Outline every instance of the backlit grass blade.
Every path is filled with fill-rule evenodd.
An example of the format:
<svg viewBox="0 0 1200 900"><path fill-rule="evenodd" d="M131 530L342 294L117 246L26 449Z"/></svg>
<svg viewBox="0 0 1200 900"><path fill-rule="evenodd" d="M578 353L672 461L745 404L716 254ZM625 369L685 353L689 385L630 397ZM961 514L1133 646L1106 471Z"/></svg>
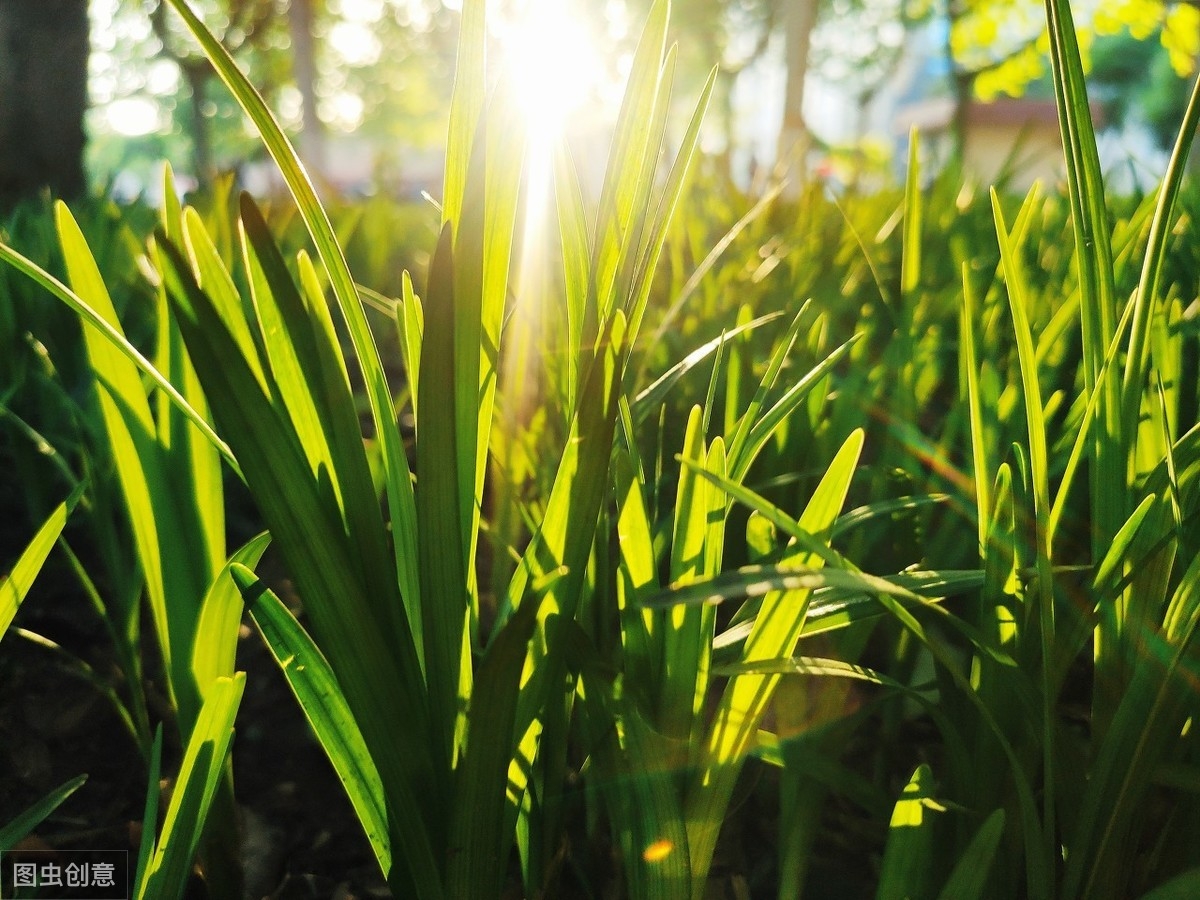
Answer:
<svg viewBox="0 0 1200 900"><path fill-rule="evenodd" d="M651 527L641 484L627 455L619 453L613 467L618 511L616 524L620 553L617 581L625 669L633 683L649 686L663 685L664 680L661 674L662 656L656 650L662 627L662 614L645 608L644 604L658 586L657 566Z"/></svg>
<svg viewBox="0 0 1200 900"><path fill-rule="evenodd" d="M599 510L607 491L607 480L618 411L621 382L626 358L624 315L617 312L610 322L583 387L576 420L557 470L541 527L527 549L508 589L505 606L515 609L530 584L563 566L569 570L563 582L551 592L552 610L560 597L570 603L563 610L572 614L594 535Z"/></svg>
<svg viewBox="0 0 1200 900"><path fill-rule="evenodd" d="M213 581L206 594L198 617L191 660L195 681L203 698L217 678L234 674L237 640L242 618L243 606L241 595L230 574L234 565L256 566L270 542L270 534L265 532L252 539L234 553Z"/></svg>
<svg viewBox="0 0 1200 900"><path fill-rule="evenodd" d="M473 143L484 106L486 85L485 81L486 3L482 0L467 0L463 3L446 151L446 164L442 200L442 224L457 228L462 218L469 164L472 157Z"/></svg>
<svg viewBox="0 0 1200 900"><path fill-rule="evenodd" d="M674 900L686 894L689 873L690 853L677 787L678 779L672 760L679 759L673 744L651 728L638 711L625 701L625 709L620 717L624 745L617 752L620 758L610 765L622 782L613 792L620 795L613 803L621 811L621 822L629 825L618 833L629 871L628 879L631 895L654 900Z"/></svg>
<svg viewBox="0 0 1200 900"><path fill-rule="evenodd" d="M821 385L826 375L849 353L860 338L857 334L837 348L801 378L791 385L775 404L749 426L735 463L731 462L730 469L733 479L739 481L745 478L751 466L771 436L814 389Z"/></svg>
<svg viewBox="0 0 1200 900"><path fill-rule="evenodd" d="M168 680L168 690L179 711L181 728L185 737L198 708L198 697L192 677L190 656L200 604L223 555L224 526L217 461L206 447L193 446L184 421L168 419L161 437L137 368L100 334L85 332L86 355L97 376L97 399L130 523ZM80 296L116 329L120 328L115 309L92 253L67 206L56 205L56 223L70 281ZM185 381L190 370L179 345L168 363ZM202 498L194 493L200 486L207 490ZM214 510L211 494L215 491L219 499ZM198 386L193 383L192 392L199 399ZM159 344L171 345L165 337Z"/></svg>
<svg viewBox="0 0 1200 900"><path fill-rule="evenodd" d="M392 853L389 828L389 817L378 772L333 672L315 644L275 594L263 585L246 565L239 562L230 564L230 576L247 605L251 617L284 675L304 714L330 760L364 830L382 872L386 875L392 868ZM432 855L426 835L422 829L398 821L397 828L416 849Z"/></svg>
<svg viewBox="0 0 1200 900"><path fill-rule="evenodd" d="M413 405L413 418L418 419L419 365L424 328L424 319L423 306L420 299L413 289L411 277L407 271L402 274L402 307L397 319L401 355L405 371L408 378L410 398Z"/></svg>
<svg viewBox="0 0 1200 900"><path fill-rule="evenodd" d="M639 213L645 215L645 202L649 189L642 161L649 155L656 155L658 148L649 144L656 113L655 107L662 67L670 5L669 0L655 0L642 32L635 54L609 156L609 165L602 188L591 260L591 282L586 316L591 317L583 333L585 348L611 313L614 300L614 284L624 246L628 243L633 221ZM660 119L664 111L656 111Z"/></svg>
<svg viewBox="0 0 1200 900"><path fill-rule="evenodd" d="M174 522L167 520L160 524L160 530L171 532L171 540L186 548L185 558L190 562L187 582L180 571L172 582L180 587L179 601L189 600L194 609L178 617L194 631L198 609L204 594L226 558L226 514L222 465L219 453L193 426L186 416L159 394L159 443L164 449L167 482L184 498L177 506L179 518ZM165 294L159 293L160 335L158 363L185 392L194 408L207 410L207 404L175 323L169 313ZM179 558L167 553L164 557L165 565L179 565ZM177 644L190 638L189 632L181 630Z"/></svg>
<svg viewBox="0 0 1200 900"><path fill-rule="evenodd" d="M701 127L717 81L717 71L714 67L705 83L656 204L655 215L648 223L637 259L636 275L627 303L631 341L638 335L651 291L653 279L665 242L665 237L683 194L699 142ZM669 100L670 81L665 79L663 88L665 95L661 104L665 115Z"/></svg>
<svg viewBox="0 0 1200 900"><path fill-rule="evenodd" d="M710 736L702 753L700 772L691 780L686 800L686 817L693 878L693 898L701 897L720 827L740 769L780 676L774 675L748 675L733 680L727 687L715 714ZM808 591L802 588L798 595L785 590L769 593L764 600L756 623L744 645L743 662L774 659L791 655L801 632L807 608ZM862 448L863 432L851 433L831 463L799 520L800 527L820 540L825 540L842 506ZM796 548L784 562L815 569L823 562L818 556Z"/></svg>
<svg viewBox="0 0 1200 900"><path fill-rule="evenodd" d="M200 379L222 426L247 459L246 478L265 521L305 601L315 635L335 671L378 766L392 806L408 809L426 827L443 812L436 804L411 805L400 800L412 797L412 785L436 785L429 743L429 721L421 671L411 634L389 641L387 624L370 602L389 596L368 586L386 573L363 573L357 548L351 545L341 511L333 501L328 486L315 479L295 431L260 387L219 316L171 247L166 246L164 276ZM423 857L405 858L417 868L393 867L390 882L411 892L419 884L426 893L441 882L438 875L422 869ZM403 630L405 620L394 623Z"/></svg>
<svg viewBox="0 0 1200 900"><path fill-rule="evenodd" d="M186 248L199 284L209 295L238 344L243 356L251 366L265 390L266 384L258 349L247 322L241 298L225 263L220 256L199 214L189 206L181 215L183 233L176 246ZM167 236L171 240L171 233L168 229Z"/></svg>
<svg viewBox="0 0 1200 900"><path fill-rule="evenodd" d="M50 792L0 828L0 853L8 853L35 829L87 780L87 775L80 775L65 782Z"/></svg>
<svg viewBox="0 0 1200 900"><path fill-rule="evenodd" d="M917 768L894 807L883 857L876 900L905 900L926 895L933 862L934 838L933 814L943 812L944 808L933 799L932 773L928 765L922 765Z"/></svg>
<svg viewBox="0 0 1200 900"><path fill-rule="evenodd" d="M655 344L662 339L675 319L712 271L718 262L745 229L771 209L785 188L785 184L781 183L774 186L758 199L752 208L739 219L713 247L692 273L657 324L650 344ZM762 318L774 318L784 313L778 312ZM732 337L736 330L730 330L728 337ZM739 326L738 331L745 326Z"/></svg>
<svg viewBox="0 0 1200 900"><path fill-rule="evenodd" d="M143 897L143 887L155 849L162 784L161 778L163 731L161 722L155 729L153 741L150 748L146 794L141 823L142 829L136 861L134 878L131 892L133 897Z"/></svg>
<svg viewBox="0 0 1200 900"><path fill-rule="evenodd" d="M278 410L288 417L308 458L314 478L325 483L333 495L329 499L342 518L369 591L367 598L375 617L399 645L411 641L409 626L404 622L396 594L397 586L376 494L363 443L348 376L328 309L311 263L303 252L296 259L302 285L296 285L254 202L243 195L241 209L246 265L251 275L253 301L271 377L270 388ZM393 511L402 523L407 501L407 461L400 462L399 474L406 476L393 493L401 502ZM397 526L398 542L404 539L405 530Z"/></svg>
<svg viewBox="0 0 1200 900"><path fill-rule="evenodd" d="M451 758L458 705L463 639L469 607L466 535L463 525L464 510L459 466L455 463L462 445L458 432L460 392L449 387L461 379L455 335L458 318L455 306L458 302L451 228L444 227L431 264L425 303L425 323L420 364L421 408L416 470L418 480L416 494L424 650L432 713L435 719L435 758L447 767ZM468 367L473 387L476 364ZM469 416L474 423L475 409L472 403Z"/></svg>
<svg viewBox="0 0 1200 900"><path fill-rule="evenodd" d="M183 896L201 838L209 807L220 783L233 734L233 725L246 680L243 672L218 679L204 701L187 745L176 785L163 820L163 826L139 897L166 900Z"/></svg>
<svg viewBox="0 0 1200 900"><path fill-rule="evenodd" d="M1047 544L1052 555L1055 535L1065 510L1067 501L1093 425L1101 394L1098 387L1088 395L1087 402L1070 455L1061 477L1047 524ZM1099 380L1102 384L1119 358L1122 340L1135 312L1136 304L1131 303L1126 306L1106 353Z"/></svg>
<svg viewBox="0 0 1200 900"><path fill-rule="evenodd" d="M633 398L631 407L635 424L640 424L656 411L674 386L690 371L701 364L724 345L782 316L783 312L773 312L757 318L738 326L707 342L691 352Z"/></svg>
<svg viewBox="0 0 1200 900"><path fill-rule="evenodd" d="M831 535L835 540L853 530L874 521L890 517L897 513L910 512L935 504L944 504L950 501L950 495L938 493L911 495L890 500L883 500L867 504L851 510L839 517Z"/></svg>
<svg viewBox="0 0 1200 900"><path fill-rule="evenodd" d="M752 565L724 572L704 581L692 582L675 582L646 601L649 607L676 605L695 606L714 605L731 598L766 596L773 593L791 591L804 592L828 587L851 595L864 594L886 594L913 603L920 603L922 599L907 588L890 580L864 573L838 569L826 569L789 562L768 566Z"/></svg>
<svg viewBox="0 0 1200 900"><path fill-rule="evenodd" d="M690 743L693 707L700 653L705 652L711 644L711 636L705 638L701 631L700 610L673 607L666 611L663 620L660 670L663 674L658 701L658 727L668 739ZM683 586L710 574L705 568L705 545L708 529L708 483L696 475L690 466L682 466L677 489L669 568L669 576L673 584ZM703 465L705 455L704 438L700 428L702 415L699 407L693 407L689 416L684 439L683 458Z"/></svg>
<svg viewBox="0 0 1200 900"><path fill-rule="evenodd" d="M0 583L0 638L2 638L63 530L67 520L83 493L85 485L79 485L65 501L57 506L43 524Z"/></svg>
<svg viewBox="0 0 1200 900"><path fill-rule="evenodd" d="M784 363L790 354L804 321L804 317L813 301L809 300L804 302L770 356L763 375L747 409L738 420L736 428L732 435L727 434L728 445L728 454L731 470L735 472L742 470L741 462L744 447L751 428L759 419L759 414L773 388Z"/></svg>
<svg viewBox="0 0 1200 900"><path fill-rule="evenodd" d="M203 416L195 410L165 376L131 344L120 329L114 326L67 286L31 261L0 242L0 259L7 263L33 280L78 314L84 323L100 333L124 356L128 359L160 389L219 451L225 461L235 473L240 473L237 462L229 448Z"/></svg>
<svg viewBox="0 0 1200 900"><path fill-rule="evenodd" d="M905 186L901 265L901 291L907 303L915 305L916 301L914 294L918 286L922 268L922 224L924 203L921 195L918 134L915 125L909 133L909 153Z"/></svg>
<svg viewBox="0 0 1200 900"><path fill-rule="evenodd" d="M1158 498L1148 494L1134 510L1114 539L1109 551L1097 567L1093 578L1094 602L1098 605L1114 601L1113 592L1119 590L1118 581L1123 576L1127 561L1133 557L1132 548L1138 532Z"/></svg>
<svg viewBox="0 0 1200 900"><path fill-rule="evenodd" d="M1114 332L1116 313L1113 257L1103 182L1076 29L1068 0L1044 0L1049 29L1053 77L1063 147L1066 154L1068 189L1081 296L1084 386L1089 393L1102 384L1098 413L1099 428L1093 442L1092 503L1094 556L1098 557L1127 514L1125 491L1125 459L1122 451L1133 423L1122 421L1119 377L1113 371L1102 381L1100 377L1105 351ZM1099 665L1106 667L1109 659L1102 643L1112 640L1115 624L1107 614L1097 637Z"/></svg>
<svg viewBox="0 0 1200 900"><path fill-rule="evenodd" d="M511 127L515 102L502 84L478 121L466 180L460 220L450 225L453 251L447 258L453 265L454 304L449 308L454 379L438 383L439 390L454 392L455 436L450 459L454 460L457 482L457 516L464 569L472 607L477 607L475 555L493 415L501 337L525 141L524 129ZM427 295L425 310L432 328L435 300ZM462 47L462 51L483 57L484 45ZM460 36L465 43L472 36L466 31Z"/></svg>
<svg viewBox="0 0 1200 900"><path fill-rule="evenodd" d="M1056 762L1054 709L1057 701L1053 663L1056 648L1054 600L1048 529L1050 511L1048 457L1045 420L1042 397L1027 311L1029 294L1024 274L1011 241L994 187L991 196L1020 367L1028 433L1033 500L1038 597L1038 621L1042 654L1043 760L1043 776L1049 784L1054 784ZM1044 793L1043 823L1048 840L1056 840L1056 798L1051 790Z"/></svg>
<svg viewBox="0 0 1200 900"><path fill-rule="evenodd" d="M318 199L293 147L276 122L261 97L224 48L183 0L168 0L199 43L208 59L257 129L265 146L280 169L328 276L333 295L346 322L365 381L365 389L382 453L389 507L396 518L406 515L401 483L409 477L403 443L400 437L385 372L347 264L327 214Z"/></svg>
<svg viewBox="0 0 1200 900"><path fill-rule="evenodd" d="M573 160L564 143L557 148L554 161L554 189L559 239L562 258L567 324L566 348L568 371L566 382L566 394L562 406L568 416L573 415L580 384L585 312L589 289L589 252L590 240L582 190Z"/></svg>
<svg viewBox="0 0 1200 900"><path fill-rule="evenodd" d="M975 303L969 275L968 262L962 264L963 302L960 318L960 338L962 358L960 369L965 389L970 426L972 472L974 476L976 517L980 555L985 553L987 530L991 521L991 473L981 402L975 335Z"/></svg>
<svg viewBox="0 0 1200 900"><path fill-rule="evenodd" d="M1139 418L1141 398L1145 389L1148 363L1150 325L1159 296L1166 257L1167 243L1191 146L1200 123L1200 83L1196 83L1193 88L1168 166L1161 184L1147 242L1144 261L1134 302L1135 311L1123 381L1122 420L1130 429Z"/></svg>

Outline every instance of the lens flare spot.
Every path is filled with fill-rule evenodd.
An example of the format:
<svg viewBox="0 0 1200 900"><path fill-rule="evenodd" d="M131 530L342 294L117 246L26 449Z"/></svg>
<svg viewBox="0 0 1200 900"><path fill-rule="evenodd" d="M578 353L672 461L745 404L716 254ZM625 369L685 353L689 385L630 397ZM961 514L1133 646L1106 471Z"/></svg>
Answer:
<svg viewBox="0 0 1200 900"><path fill-rule="evenodd" d="M660 839L650 844L643 852L643 860L650 863L656 863L664 860L674 851L674 843L665 839Z"/></svg>

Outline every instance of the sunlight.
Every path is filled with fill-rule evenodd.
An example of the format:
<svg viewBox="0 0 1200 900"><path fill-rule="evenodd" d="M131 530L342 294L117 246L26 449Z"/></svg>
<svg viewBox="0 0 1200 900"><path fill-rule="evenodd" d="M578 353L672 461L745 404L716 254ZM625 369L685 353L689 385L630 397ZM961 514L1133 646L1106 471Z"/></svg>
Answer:
<svg viewBox="0 0 1200 900"><path fill-rule="evenodd" d="M561 134L571 116L596 94L604 79L604 68L597 52L596 43L583 22L571 13L571 5L560 0L526 0L510 21L501 24L497 31L502 47L504 65L511 78L533 150L539 145L552 144Z"/></svg>
<svg viewBox="0 0 1200 900"><path fill-rule="evenodd" d="M141 97L129 97L110 102L104 108L105 119L112 131L127 137L138 137L152 133L160 127L159 107L151 100Z"/></svg>

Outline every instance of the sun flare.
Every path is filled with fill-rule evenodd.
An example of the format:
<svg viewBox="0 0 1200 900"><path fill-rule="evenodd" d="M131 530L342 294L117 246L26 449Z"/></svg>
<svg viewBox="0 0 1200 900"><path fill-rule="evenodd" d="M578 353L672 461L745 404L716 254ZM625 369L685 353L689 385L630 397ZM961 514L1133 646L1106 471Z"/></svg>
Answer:
<svg viewBox="0 0 1200 900"><path fill-rule="evenodd" d="M525 0L498 34L502 44L504 64L511 81L530 140L535 144L551 144L562 134L569 120L596 94L604 79L604 68L594 39L585 23L572 12L572 5L558 0Z"/></svg>

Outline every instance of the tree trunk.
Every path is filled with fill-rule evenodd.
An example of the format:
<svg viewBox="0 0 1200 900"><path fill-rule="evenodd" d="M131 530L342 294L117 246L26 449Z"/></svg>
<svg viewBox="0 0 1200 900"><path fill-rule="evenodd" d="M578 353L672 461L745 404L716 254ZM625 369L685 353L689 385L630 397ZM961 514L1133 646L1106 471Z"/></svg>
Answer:
<svg viewBox="0 0 1200 900"><path fill-rule="evenodd" d="M817 21L818 0L789 0L783 4L783 25L785 37L786 80L783 117L778 140L777 158L787 173L791 184L789 194L796 196L805 176L804 161L809 135L803 115L803 102L812 35Z"/></svg>
<svg viewBox="0 0 1200 900"><path fill-rule="evenodd" d="M0 0L0 209L48 187L55 196L70 197L81 195L86 189L83 160L89 48L87 0Z"/></svg>
<svg viewBox="0 0 1200 900"><path fill-rule="evenodd" d="M192 167L198 183L208 185L215 173L212 149L212 139L209 121L205 113L208 83L214 73L205 59L196 61L190 60L180 64L180 69L188 85L191 98Z"/></svg>
<svg viewBox="0 0 1200 900"><path fill-rule="evenodd" d="M316 86L317 75L314 35L314 12L312 0L293 0L288 6L288 19L293 51L293 76L301 96L301 127L298 151L311 177L318 180L324 176L324 133L317 109Z"/></svg>

